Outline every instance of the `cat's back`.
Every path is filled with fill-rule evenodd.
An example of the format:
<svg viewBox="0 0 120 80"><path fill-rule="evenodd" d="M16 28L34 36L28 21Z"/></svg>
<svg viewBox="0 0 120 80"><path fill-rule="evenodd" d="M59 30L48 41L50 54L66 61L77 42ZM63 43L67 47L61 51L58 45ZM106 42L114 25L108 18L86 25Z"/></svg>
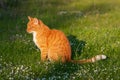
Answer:
<svg viewBox="0 0 120 80"><path fill-rule="evenodd" d="M50 44L50 47L52 45L56 45L56 46L60 45L66 47L64 46L69 47L70 47L70 44L67 38L63 32L59 30L54 29L52 30L51 30L48 40Z"/></svg>
<svg viewBox="0 0 120 80"><path fill-rule="evenodd" d="M59 30L54 29L52 30L51 31L50 36L51 40L53 37L54 41L55 39L64 40L65 40L66 42L67 38L63 32Z"/></svg>

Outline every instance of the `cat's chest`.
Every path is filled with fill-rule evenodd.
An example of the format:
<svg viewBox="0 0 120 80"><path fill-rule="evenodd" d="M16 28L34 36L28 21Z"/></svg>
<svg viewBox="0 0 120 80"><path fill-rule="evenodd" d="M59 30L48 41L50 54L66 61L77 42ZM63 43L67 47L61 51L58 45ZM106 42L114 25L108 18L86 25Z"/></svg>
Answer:
<svg viewBox="0 0 120 80"><path fill-rule="evenodd" d="M33 32L33 41L38 48L37 37L37 33L35 32Z"/></svg>

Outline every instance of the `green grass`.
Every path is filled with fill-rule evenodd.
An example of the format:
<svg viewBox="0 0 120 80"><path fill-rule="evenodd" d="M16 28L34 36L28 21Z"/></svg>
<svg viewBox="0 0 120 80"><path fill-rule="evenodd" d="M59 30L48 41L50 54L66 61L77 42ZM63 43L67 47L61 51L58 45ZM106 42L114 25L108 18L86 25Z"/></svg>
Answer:
<svg viewBox="0 0 120 80"><path fill-rule="evenodd" d="M86 0L59 0L61 1L53 0L33 0L27 1L27 0L21 2L18 7L14 8L13 6L11 10L5 11L1 9L0 10L0 80L55 80L120 80L120 55L119 57L120 51L120 1L118 0L108 0L110 1L102 0L99 1L95 0L90 1ZM91 64L76 64L68 63L64 64L60 63L54 63L46 62L44 63L40 62L40 53L39 49L35 46L32 40L32 35L26 33L26 25L28 21L27 17L28 15L34 17L36 17L40 19L51 28L53 28L61 30L68 36L70 41L73 44L72 47L73 54L72 58L75 59L85 59L89 58L98 54L103 54L108 56L108 59Z"/></svg>

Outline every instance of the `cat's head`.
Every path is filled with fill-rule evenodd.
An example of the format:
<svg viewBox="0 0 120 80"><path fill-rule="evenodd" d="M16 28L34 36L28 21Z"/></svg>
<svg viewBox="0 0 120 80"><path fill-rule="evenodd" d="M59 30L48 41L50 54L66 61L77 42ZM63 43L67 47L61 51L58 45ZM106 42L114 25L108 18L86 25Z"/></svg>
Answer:
<svg viewBox="0 0 120 80"><path fill-rule="evenodd" d="M27 24L27 31L28 33L32 33L39 30L41 26L42 22L36 18L31 18L33 17L28 16L29 22Z"/></svg>

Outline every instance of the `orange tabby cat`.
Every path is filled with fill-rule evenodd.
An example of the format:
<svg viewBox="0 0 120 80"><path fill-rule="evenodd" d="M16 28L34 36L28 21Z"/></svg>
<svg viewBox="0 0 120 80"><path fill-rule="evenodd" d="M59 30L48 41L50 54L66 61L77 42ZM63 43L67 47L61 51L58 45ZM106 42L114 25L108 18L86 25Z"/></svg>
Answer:
<svg viewBox="0 0 120 80"><path fill-rule="evenodd" d="M71 47L69 42L67 38L63 32L62 31L48 28L49 27L45 25L42 21L37 19L38 18L33 18L28 16L29 21L27 25L27 31L28 33L32 33L33 35L33 40L34 42L41 51L41 60L44 61L48 60L53 61L59 61L59 60L63 62L67 62L80 63L86 63L91 62L91 63L99 60L106 59L106 56L104 55L98 55L89 59L81 60L71 60Z"/></svg>

